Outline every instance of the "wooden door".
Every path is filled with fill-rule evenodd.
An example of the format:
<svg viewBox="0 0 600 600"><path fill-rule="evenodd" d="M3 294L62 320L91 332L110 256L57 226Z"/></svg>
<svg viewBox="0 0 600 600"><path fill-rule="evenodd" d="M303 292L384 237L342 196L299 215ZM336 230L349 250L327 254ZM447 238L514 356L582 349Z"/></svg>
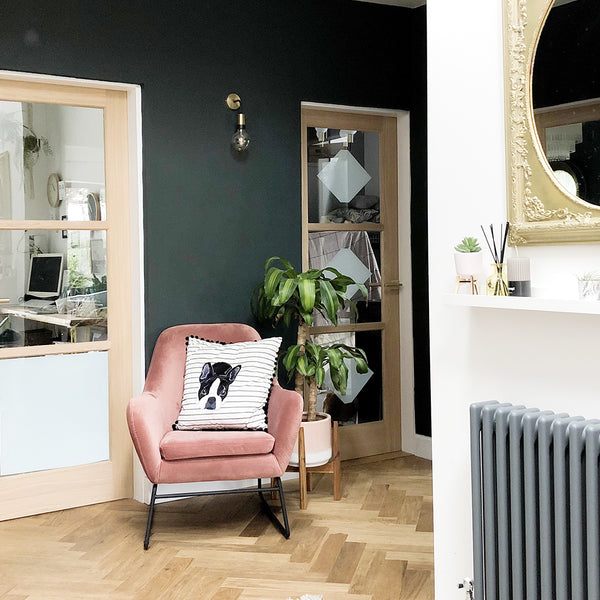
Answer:
<svg viewBox="0 0 600 600"><path fill-rule="evenodd" d="M349 311L340 315L337 327L321 319L310 332L321 343L340 341L363 348L366 352L371 372L364 377L351 370L348 393L343 397L330 387L330 394L320 393L320 403L340 424L340 440L343 459L393 452L401 450L400 341L399 277L398 220L398 179L397 116L357 111L302 107L303 268L321 268L332 265L369 288L369 297L366 302L357 294L358 319Z"/></svg>
<svg viewBox="0 0 600 600"><path fill-rule="evenodd" d="M0 141L10 177L0 183L0 291L7 300L0 337L0 368L5 386L0 405L3 434L0 479L0 520L132 496L132 453L125 417L125 406L132 393L132 323L128 127L126 91L50 81L34 82L4 76L0 78ZM62 253L65 263L62 304L56 300L54 320L45 314L17 315L7 305L17 306L23 299L29 254ZM71 313L77 329L61 327L65 315ZM41 387L37 379L48 373L50 381ZM61 181L60 199L54 185ZM98 140L93 142L91 131L97 131Z"/></svg>

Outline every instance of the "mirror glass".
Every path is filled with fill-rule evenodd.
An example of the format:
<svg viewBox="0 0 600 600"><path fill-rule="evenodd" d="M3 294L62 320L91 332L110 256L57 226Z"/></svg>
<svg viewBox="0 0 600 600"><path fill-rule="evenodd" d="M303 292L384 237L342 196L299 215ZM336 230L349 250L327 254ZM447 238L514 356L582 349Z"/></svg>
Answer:
<svg viewBox="0 0 600 600"><path fill-rule="evenodd" d="M600 7L597 0L555 0L542 30L535 56L532 91L534 111L539 141L557 181L565 191L591 204L600 206L600 60Z"/></svg>

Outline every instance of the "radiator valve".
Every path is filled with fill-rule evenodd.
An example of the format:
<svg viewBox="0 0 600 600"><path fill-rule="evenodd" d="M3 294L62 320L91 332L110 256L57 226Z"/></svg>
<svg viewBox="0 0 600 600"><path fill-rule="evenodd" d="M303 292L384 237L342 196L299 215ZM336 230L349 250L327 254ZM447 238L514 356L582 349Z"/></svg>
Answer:
<svg viewBox="0 0 600 600"><path fill-rule="evenodd" d="M473 580L467 577L462 582L458 584L458 589L464 589L466 594L466 600L474 600L474 587Z"/></svg>

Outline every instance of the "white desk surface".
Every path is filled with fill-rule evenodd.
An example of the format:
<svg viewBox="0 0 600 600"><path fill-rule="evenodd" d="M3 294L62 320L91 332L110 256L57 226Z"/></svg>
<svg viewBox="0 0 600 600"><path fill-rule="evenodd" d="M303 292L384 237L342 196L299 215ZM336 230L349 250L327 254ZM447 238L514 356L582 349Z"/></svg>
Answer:
<svg viewBox="0 0 600 600"><path fill-rule="evenodd" d="M81 325L87 322L89 324L105 322L107 320L102 317L80 317L68 314L52 313L37 313L33 310L29 308L21 306L0 306L0 314L5 314L43 323L66 327L71 327L77 325Z"/></svg>

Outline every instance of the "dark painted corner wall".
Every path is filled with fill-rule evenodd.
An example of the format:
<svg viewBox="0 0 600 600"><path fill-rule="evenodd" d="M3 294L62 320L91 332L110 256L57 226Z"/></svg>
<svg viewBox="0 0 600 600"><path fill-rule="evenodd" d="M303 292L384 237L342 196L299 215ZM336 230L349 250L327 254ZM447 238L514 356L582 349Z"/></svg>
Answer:
<svg viewBox="0 0 600 600"><path fill-rule="evenodd" d="M426 275L425 22L424 9L412 10L344 0L184 0L174 1L57 0L53 3L9 0L0 7L0 68L142 84L147 356L162 328L178 323L233 321L251 322L249 296L262 274L265 258L275 254L301 265L300 102L305 101L411 110L412 136L413 236L417 378L427 377L426 385L417 384L417 419L419 432L428 433L428 376ZM235 157L228 146L236 117L223 103L230 91L241 95L252 144L247 154Z"/></svg>

